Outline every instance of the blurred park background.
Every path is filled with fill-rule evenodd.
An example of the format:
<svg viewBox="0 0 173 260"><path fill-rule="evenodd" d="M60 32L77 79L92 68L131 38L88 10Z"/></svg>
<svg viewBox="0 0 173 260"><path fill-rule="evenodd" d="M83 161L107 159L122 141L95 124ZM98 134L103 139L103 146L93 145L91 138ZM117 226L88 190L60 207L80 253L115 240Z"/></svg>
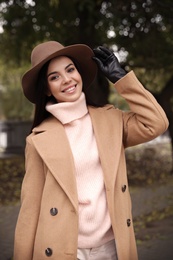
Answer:
<svg viewBox="0 0 173 260"><path fill-rule="evenodd" d="M23 74L30 66L30 53L34 46L41 42L49 40L56 40L65 45L80 43L86 44L93 48L102 45L112 49L127 72L133 70L144 86L151 91L166 113L170 123L168 131L165 135L152 142L132 148L127 150L127 161L129 181L131 188L132 200L134 200L135 228L141 260L159 260L163 259L172 260L173 255L162 258L161 252L168 251L170 247L168 241L173 234L173 169L172 158L173 136L173 0L113 0L107 1L95 0L51 0L47 1L35 0L0 0L0 228L0 248L4 253L4 260L9 260L12 253L13 234L16 218L19 204L21 183L24 175L24 156L25 138L30 130L33 113L33 105L29 103L23 95L20 82ZM128 109L126 102L118 96L112 85L99 74L96 81L90 90L94 98L101 100L103 104L109 102L122 109ZM167 245L164 250L160 248L159 240L162 245L165 240ZM4 212L7 212L6 222L4 222ZM5 227L4 223L8 223L9 227ZM6 237L5 244L1 240ZM156 250L152 251L157 242ZM157 250L158 257L154 256ZM9 220L12 215L13 221Z"/></svg>

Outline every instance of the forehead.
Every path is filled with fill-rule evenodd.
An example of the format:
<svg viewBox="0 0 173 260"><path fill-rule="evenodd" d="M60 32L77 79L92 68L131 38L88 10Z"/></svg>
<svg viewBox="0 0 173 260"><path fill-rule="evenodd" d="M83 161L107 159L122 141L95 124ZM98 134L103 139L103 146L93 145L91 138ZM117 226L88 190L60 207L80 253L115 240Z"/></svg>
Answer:
<svg viewBox="0 0 173 260"><path fill-rule="evenodd" d="M49 64L48 69L49 70L56 67L57 68L65 68L68 64L72 63L73 65L73 61L69 58L66 56L58 56L60 57L56 57L51 60Z"/></svg>

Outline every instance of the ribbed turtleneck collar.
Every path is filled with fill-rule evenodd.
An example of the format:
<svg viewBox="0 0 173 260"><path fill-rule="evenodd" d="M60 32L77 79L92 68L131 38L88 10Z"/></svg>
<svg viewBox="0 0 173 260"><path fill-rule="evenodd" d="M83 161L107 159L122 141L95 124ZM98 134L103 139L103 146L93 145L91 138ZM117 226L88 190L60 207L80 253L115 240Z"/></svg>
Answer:
<svg viewBox="0 0 173 260"><path fill-rule="evenodd" d="M62 124L66 124L71 122L82 117L88 113L88 110L86 104L85 94L82 91L81 95L78 100L77 100L73 102L69 102L53 103L47 103L46 108L47 111L49 112L59 120Z"/></svg>

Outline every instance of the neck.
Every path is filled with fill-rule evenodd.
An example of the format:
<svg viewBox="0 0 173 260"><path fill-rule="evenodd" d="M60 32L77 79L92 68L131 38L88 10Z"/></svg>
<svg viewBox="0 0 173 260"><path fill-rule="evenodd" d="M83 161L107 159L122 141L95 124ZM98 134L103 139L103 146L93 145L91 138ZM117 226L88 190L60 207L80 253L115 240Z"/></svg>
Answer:
<svg viewBox="0 0 173 260"><path fill-rule="evenodd" d="M46 106L46 110L49 112L59 120L62 124L66 124L71 122L82 117L86 114L88 113L88 111L85 98L85 95L82 91L80 98L73 102L63 102L54 104L50 103L49 102Z"/></svg>

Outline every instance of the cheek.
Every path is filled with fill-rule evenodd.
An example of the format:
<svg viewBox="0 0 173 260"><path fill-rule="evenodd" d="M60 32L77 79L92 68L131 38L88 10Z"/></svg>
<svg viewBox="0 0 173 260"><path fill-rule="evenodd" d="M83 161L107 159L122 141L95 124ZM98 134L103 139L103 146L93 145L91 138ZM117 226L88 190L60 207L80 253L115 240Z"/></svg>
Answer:
<svg viewBox="0 0 173 260"><path fill-rule="evenodd" d="M80 84L83 84L82 77L81 78L80 74L78 74L78 81L82 83Z"/></svg>
<svg viewBox="0 0 173 260"><path fill-rule="evenodd" d="M58 90L59 90L59 84L52 82L53 83L49 83L48 86L49 91L53 93Z"/></svg>

